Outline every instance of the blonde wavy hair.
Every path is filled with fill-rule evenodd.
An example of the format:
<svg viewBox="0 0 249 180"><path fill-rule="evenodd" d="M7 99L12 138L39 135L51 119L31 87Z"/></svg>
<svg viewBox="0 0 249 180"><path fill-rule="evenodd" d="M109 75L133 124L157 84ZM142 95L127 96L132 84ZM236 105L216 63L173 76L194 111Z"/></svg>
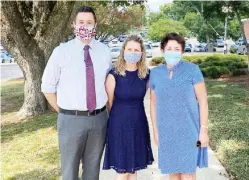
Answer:
<svg viewBox="0 0 249 180"><path fill-rule="evenodd" d="M126 62L124 59L124 51L126 46L129 41L133 41L139 43L141 47L141 49L142 55L140 60L137 64L138 70L138 77L141 79L145 78L148 72L148 69L146 65L146 50L143 44L143 41L139 36L135 35L129 35L125 40L121 48L120 53L120 54L117 61L115 62L114 67L115 72L119 75L124 76L126 75L125 70L126 70L125 66Z"/></svg>

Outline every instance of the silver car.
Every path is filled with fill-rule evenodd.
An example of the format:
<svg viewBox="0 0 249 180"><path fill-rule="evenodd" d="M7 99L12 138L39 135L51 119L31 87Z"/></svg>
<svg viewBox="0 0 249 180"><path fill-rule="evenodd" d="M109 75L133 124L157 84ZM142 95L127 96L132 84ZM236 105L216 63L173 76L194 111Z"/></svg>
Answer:
<svg viewBox="0 0 249 180"><path fill-rule="evenodd" d="M112 49L111 47L111 52L112 62L117 61L118 58L120 54L121 47L113 47Z"/></svg>
<svg viewBox="0 0 249 180"><path fill-rule="evenodd" d="M152 58L152 48L150 44L145 44L146 52L146 57L148 58Z"/></svg>
<svg viewBox="0 0 249 180"><path fill-rule="evenodd" d="M3 63L13 63L14 61L14 57L13 59L12 55L4 53L5 52L1 52L0 56L1 60L0 58L2 64Z"/></svg>
<svg viewBox="0 0 249 180"><path fill-rule="evenodd" d="M247 50L246 46L244 42L240 42L242 43L238 43L237 54L242 55L243 55L247 54ZM247 40L247 43L249 43L249 40Z"/></svg>

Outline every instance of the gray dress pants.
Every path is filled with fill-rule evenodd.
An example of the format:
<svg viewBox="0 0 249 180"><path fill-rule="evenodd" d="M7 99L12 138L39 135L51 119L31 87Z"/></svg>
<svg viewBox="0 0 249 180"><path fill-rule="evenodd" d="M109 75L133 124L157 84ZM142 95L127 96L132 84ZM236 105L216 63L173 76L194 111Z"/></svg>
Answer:
<svg viewBox="0 0 249 180"><path fill-rule="evenodd" d="M60 113L59 112L57 124L59 143L59 147L61 159L62 180L78 180L79 168L80 162L81 160L83 165L83 169L82 180L99 180L100 163L104 147L106 134L106 130L108 118L107 111L103 111L95 116L82 116L68 115Z"/></svg>

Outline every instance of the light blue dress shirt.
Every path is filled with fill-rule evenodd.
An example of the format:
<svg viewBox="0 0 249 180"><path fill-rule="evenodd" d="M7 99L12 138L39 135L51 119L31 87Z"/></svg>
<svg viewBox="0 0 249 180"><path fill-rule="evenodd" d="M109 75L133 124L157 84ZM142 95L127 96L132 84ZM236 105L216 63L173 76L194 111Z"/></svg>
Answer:
<svg viewBox="0 0 249 180"><path fill-rule="evenodd" d="M58 106L64 109L73 110L79 110L84 111L88 110L86 103L86 68L84 58L84 44L78 39L76 38L72 40L65 43L61 43L59 46L55 48L50 58L49 59L42 78L42 83L41 88L43 93L57 93L57 102ZM107 99L107 95L105 89L105 82L106 76L109 71L111 67L111 57L109 49L106 45L98 41L93 39L89 44L90 48L89 50L91 57L93 63L95 76L96 103L96 109L99 109L106 105Z"/></svg>

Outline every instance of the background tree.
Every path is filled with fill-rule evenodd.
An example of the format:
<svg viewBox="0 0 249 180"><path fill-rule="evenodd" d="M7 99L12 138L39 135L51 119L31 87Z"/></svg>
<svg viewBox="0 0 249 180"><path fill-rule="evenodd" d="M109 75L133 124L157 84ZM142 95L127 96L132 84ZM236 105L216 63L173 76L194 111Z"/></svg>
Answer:
<svg viewBox="0 0 249 180"><path fill-rule="evenodd" d="M148 24L149 26L156 22L160 19L166 19L167 17L164 13L160 12L159 13L151 12L148 17Z"/></svg>
<svg viewBox="0 0 249 180"><path fill-rule="evenodd" d="M188 31L184 26L182 22L175 21L168 19L159 19L158 21L154 23L150 26L149 33L148 33L151 40L161 40L165 35L166 34L172 32L176 32L183 36L189 35L187 34L189 33Z"/></svg>
<svg viewBox="0 0 249 180"><path fill-rule="evenodd" d="M25 81L24 90L24 102L22 107L19 112L19 117L24 118L28 116L36 115L44 112L47 108L45 99L40 88L42 75L47 61L55 47L68 38L72 33L72 22L74 18L75 11L79 5L86 4L96 8L96 12L98 13L98 8L103 9L105 6L109 11L111 6L116 9L122 6L128 7L127 6L139 4L143 7L143 1L135 2L131 4L126 1L108 1L92 2L84 1L86 2L64 1L1 1L1 41L4 48L12 54L23 72ZM100 33L105 30L108 34L113 35L121 29L117 29L109 33L111 26L117 25L117 18L112 15L102 23L100 22ZM98 16L99 22L109 14L103 11L104 15ZM99 35L99 37L105 37L105 35Z"/></svg>
<svg viewBox="0 0 249 180"><path fill-rule="evenodd" d="M198 12L201 12L201 14L206 22L211 22L213 19L213 17L217 17L222 21L220 22L225 22L225 18L232 19L236 19L239 26L241 30L243 39L247 49L248 63L248 72L249 70L249 45L246 38L242 21L240 21L244 18L248 18L249 6L249 1L184 1L186 2L182 2L186 7L191 6L195 8ZM228 10L227 12L224 10Z"/></svg>

